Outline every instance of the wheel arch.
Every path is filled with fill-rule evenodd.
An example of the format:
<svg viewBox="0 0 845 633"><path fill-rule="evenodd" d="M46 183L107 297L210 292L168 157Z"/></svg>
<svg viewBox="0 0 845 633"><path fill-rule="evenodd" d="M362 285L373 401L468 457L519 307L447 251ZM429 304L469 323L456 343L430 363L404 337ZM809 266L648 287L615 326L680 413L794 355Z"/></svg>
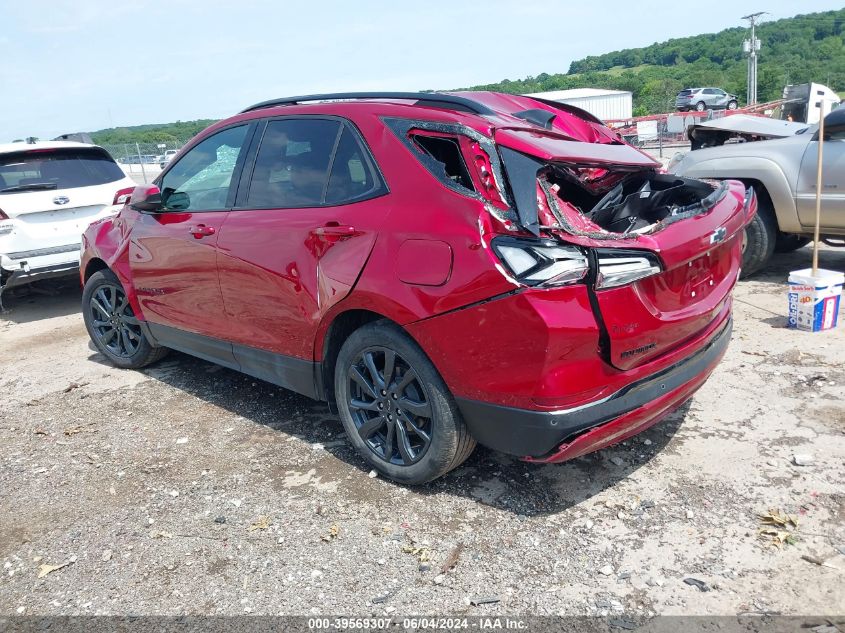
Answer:
<svg viewBox="0 0 845 633"><path fill-rule="evenodd" d="M109 268L105 261L98 257L92 257L87 263L84 271L83 272L83 285L94 274L99 271L109 269Z"/></svg>
<svg viewBox="0 0 845 633"><path fill-rule="evenodd" d="M333 413L337 412L336 402L334 396L334 372L339 352L344 342L352 332L369 323L382 320L391 322L400 327L402 326L384 315L368 309L354 308L338 313L322 328L315 342L315 357L320 361L320 367L323 395Z"/></svg>

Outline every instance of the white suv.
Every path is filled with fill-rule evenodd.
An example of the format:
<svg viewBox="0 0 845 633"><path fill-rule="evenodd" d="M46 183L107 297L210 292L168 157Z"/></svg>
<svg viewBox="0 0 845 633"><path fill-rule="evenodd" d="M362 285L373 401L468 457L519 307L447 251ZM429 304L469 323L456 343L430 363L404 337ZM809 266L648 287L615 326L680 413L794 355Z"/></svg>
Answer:
<svg viewBox="0 0 845 633"><path fill-rule="evenodd" d="M41 278L71 274L78 270L81 234L93 222L117 212L130 197L135 185L104 149L90 144L61 141L39 142L0 143L0 310L2 310L2 292L8 288Z"/></svg>

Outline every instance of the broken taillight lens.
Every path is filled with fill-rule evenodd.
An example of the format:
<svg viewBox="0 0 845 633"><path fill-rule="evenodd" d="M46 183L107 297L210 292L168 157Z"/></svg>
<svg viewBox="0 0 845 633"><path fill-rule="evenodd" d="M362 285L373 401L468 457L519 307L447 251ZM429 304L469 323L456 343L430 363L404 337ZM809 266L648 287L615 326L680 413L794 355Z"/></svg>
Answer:
<svg viewBox="0 0 845 633"><path fill-rule="evenodd" d="M128 202L131 197L135 187L129 187L116 191L112 205L124 205Z"/></svg>
<svg viewBox="0 0 845 633"><path fill-rule="evenodd" d="M461 149L477 191L486 199L498 208L507 209L508 207L500 189L500 185L496 180L489 156L478 141L465 136L459 136Z"/></svg>
<svg viewBox="0 0 845 633"><path fill-rule="evenodd" d="M575 283L585 278L589 270L588 258L579 247L564 245L551 240L498 236L492 242L493 249L517 281L529 286L557 286Z"/></svg>
<svg viewBox="0 0 845 633"><path fill-rule="evenodd" d="M595 285L596 289L601 289L622 286L653 275L658 274L663 270L658 257L652 252L624 249L596 249L598 268Z"/></svg>

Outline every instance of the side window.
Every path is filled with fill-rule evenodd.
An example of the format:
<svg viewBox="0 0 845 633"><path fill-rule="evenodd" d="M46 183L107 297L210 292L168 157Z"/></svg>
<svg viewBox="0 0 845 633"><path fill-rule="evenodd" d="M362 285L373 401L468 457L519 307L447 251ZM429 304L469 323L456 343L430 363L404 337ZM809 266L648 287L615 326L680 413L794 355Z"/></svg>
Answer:
<svg viewBox="0 0 845 633"><path fill-rule="evenodd" d="M204 140L187 152L164 177L161 183L162 199L166 209L175 210L221 210L226 208L229 190L238 157L244 143L248 126L242 125L221 131Z"/></svg>
<svg viewBox="0 0 845 633"><path fill-rule="evenodd" d="M330 161L341 125L338 121L315 119L285 119L270 121L267 125L257 156L245 206L256 208L280 208L320 206L327 181Z"/></svg>
<svg viewBox="0 0 845 633"><path fill-rule="evenodd" d="M326 204L336 204L357 199L374 191L378 186L377 177L369 160L369 156L361 146L350 129L345 126L333 161L325 200Z"/></svg>
<svg viewBox="0 0 845 633"><path fill-rule="evenodd" d="M835 126L825 130L825 141L840 141L845 140L845 125Z"/></svg>
<svg viewBox="0 0 845 633"><path fill-rule="evenodd" d="M845 105L840 105L830 112L825 118L825 141L840 141L845 140Z"/></svg>

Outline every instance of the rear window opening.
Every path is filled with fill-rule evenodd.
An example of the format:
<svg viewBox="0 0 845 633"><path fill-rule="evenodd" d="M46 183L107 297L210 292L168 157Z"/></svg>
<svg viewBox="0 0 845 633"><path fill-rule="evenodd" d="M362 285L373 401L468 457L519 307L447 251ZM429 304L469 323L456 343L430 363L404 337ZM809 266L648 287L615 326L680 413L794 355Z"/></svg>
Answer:
<svg viewBox="0 0 845 633"><path fill-rule="evenodd" d="M446 178L470 191L476 191L462 154L457 138L444 136L434 136L415 134L411 138L417 146L430 157L439 164Z"/></svg>
<svg viewBox="0 0 845 633"><path fill-rule="evenodd" d="M124 173L105 150L96 147L86 148L73 148L42 149L16 152L0 155L0 194L7 194L19 192L41 190L66 189L99 185L115 182L124 178Z"/></svg>
<svg viewBox="0 0 845 633"><path fill-rule="evenodd" d="M540 184L553 204L550 209L560 224L571 229L576 225L587 232L601 231L617 235L624 235L654 232L680 219L692 216L712 208L724 194L724 189L714 183L683 178L651 171L636 173L616 173L602 169L596 176L604 182L602 187L592 186L583 171L566 168L553 168L540 177ZM574 212L578 218L571 217Z"/></svg>

